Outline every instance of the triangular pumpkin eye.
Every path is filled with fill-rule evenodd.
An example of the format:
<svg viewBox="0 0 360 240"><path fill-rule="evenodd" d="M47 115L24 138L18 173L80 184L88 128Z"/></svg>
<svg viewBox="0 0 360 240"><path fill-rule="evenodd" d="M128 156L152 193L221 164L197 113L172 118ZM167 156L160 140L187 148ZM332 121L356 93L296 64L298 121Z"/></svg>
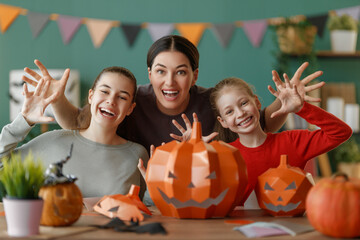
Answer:
<svg viewBox="0 0 360 240"><path fill-rule="evenodd" d="M172 178L177 179L177 178L173 173L169 171L168 178Z"/></svg>
<svg viewBox="0 0 360 240"><path fill-rule="evenodd" d="M274 191L274 190L266 181L264 188L264 190L269 190Z"/></svg>
<svg viewBox="0 0 360 240"><path fill-rule="evenodd" d="M215 171L211 172L206 178L207 179L216 179L217 178L216 173Z"/></svg>
<svg viewBox="0 0 360 240"><path fill-rule="evenodd" d="M286 187L285 190L291 190L296 189L296 184L294 180L293 182Z"/></svg>

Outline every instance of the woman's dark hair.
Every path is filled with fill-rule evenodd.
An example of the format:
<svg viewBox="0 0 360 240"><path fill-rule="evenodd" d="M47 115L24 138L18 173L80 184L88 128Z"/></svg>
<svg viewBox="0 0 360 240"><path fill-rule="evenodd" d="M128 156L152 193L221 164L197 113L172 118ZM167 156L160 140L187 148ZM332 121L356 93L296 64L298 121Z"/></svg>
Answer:
<svg viewBox="0 0 360 240"><path fill-rule="evenodd" d="M130 80L133 85L133 95L132 102L135 102L137 89L137 82L135 77L130 70L127 69L122 67L114 66L113 67L109 67L102 70L96 78L91 88L93 91L96 88L99 81L101 77L104 73L116 73L120 75L124 76ZM80 111L80 112L77 118L77 123L78 129L85 129L89 127L91 118L90 104L88 102Z"/></svg>
<svg viewBox="0 0 360 240"><path fill-rule="evenodd" d="M147 65L151 70L155 57L160 53L166 51L177 51L182 53L187 56L193 71L199 68L199 53L195 45L193 44L187 39L181 36L175 35L169 35L161 38L154 42L151 46L148 51L147 58Z"/></svg>

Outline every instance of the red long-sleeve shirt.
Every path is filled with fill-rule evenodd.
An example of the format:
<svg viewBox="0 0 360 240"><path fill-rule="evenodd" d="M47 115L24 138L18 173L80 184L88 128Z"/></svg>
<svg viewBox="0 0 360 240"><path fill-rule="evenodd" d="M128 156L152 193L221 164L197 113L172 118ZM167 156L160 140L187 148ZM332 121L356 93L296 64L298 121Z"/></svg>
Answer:
<svg viewBox="0 0 360 240"><path fill-rule="evenodd" d="M263 173L270 168L277 168L280 162L280 155L284 154L288 155L288 164L303 169L307 161L321 154L329 151L347 140L352 134L352 129L346 123L329 113L320 108L305 102L303 108L297 114L308 122L321 128L313 131L305 130L291 130L273 134L268 132L265 142L260 146L253 148L249 148L242 145L238 139L230 144L235 147L238 148L247 166L248 176L248 185L242 203L243 204L254 189L256 185L258 177Z"/></svg>

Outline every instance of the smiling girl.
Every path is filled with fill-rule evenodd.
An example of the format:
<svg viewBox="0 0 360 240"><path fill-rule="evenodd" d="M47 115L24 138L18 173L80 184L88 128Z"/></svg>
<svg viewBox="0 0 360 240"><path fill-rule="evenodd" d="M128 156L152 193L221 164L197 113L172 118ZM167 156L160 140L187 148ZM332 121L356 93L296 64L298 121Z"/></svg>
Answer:
<svg viewBox="0 0 360 240"><path fill-rule="evenodd" d="M282 83L275 71L273 71L273 79L277 87L277 91L269 86L270 91L282 104L280 111L284 113L295 113L309 122L321 128L315 131L301 130L284 131L279 133L265 133L259 123L260 116L259 111L261 105L257 97L247 83L238 78L228 78L223 80L216 85L211 96L211 100L218 120L222 127L230 130L238 135L238 139L230 144L239 149L240 152L247 165L248 177L248 184L242 204L243 204L256 185L258 176L270 168L276 168L279 164L281 155L288 155L289 165L304 168L307 161L338 146L345 141L351 136L352 132L351 128L345 123L333 115L319 108L304 101L304 97L298 93L296 86L290 83L288 76L284 74L285 84Z"/></svg>
<svg viewBox="0 0 360 240"><path fill-rule="evenodd" d="M123 121L125 117L131 114L135 106L136 87L136 79L130 71L121 67L111 67L103 70L98 76L89 92L87 105L81 115L82 128L77 130L56 130L42 134L16 149L17 144L24 139L35 123L52 121L53 119L43 115L45 108L56 98L58 93L54 93L47 97L50 83L41 78L34 92L29 92L25 83L24 85L25 101L21 112L14 121L3 128L0 137L0 157L8 155L14 150L20 151L24 157L31 150L35 158L39 157L47 165L57 162L66 157L73 142L72 158L63 166L64 173L75 175L78 179L77 183L84 197L99 197L112 194L127 194L132 184L140 185L140 175L137 168L138 158L149 159L146 149L139 144L127 140L116 133L119 124ZM66 70L61 81L67 82L70 70Z"/></svg>

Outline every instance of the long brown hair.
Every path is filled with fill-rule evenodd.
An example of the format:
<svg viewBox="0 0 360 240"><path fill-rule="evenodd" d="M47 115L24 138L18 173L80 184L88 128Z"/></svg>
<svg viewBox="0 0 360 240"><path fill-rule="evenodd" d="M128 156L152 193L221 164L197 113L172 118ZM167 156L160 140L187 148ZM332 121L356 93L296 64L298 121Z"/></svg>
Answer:
<svg viewBox="0 0 360 240"><path fill-rule="evenodd" d="M216 103L226 88L234 89L235 88L245 90L251 97L255 97L254 91L253 90L254 88L243 80L239 78L234 77L230 77L220 81L213 89L210 96L210 102L214 112L216 118L219 116L221 116L218 108ZM214 131L219 133L217 137L214 139L219 140L221 140L227 142L231 142L235 141L238 137L238 135L227 128L223 128L219 121L216 121L214 128Z"/></svg>
<svg viewBox="0 0 360 240"><path fill-rule="evenodd" d="M132 102L135 102L137 89L137 82L135 77L131 72L131 71L125 68L116 66L112 66L114 67L109 67L102 70L96 78L91 88L94 91L97 86L99 80L104 73L117 73L120 75L124 76L129 79L132 83L134 88L133 89L133 95ZM84 129L88 128L90 124L91 118L90 104L88 102L80 111L80 112L77 118L77 129Z"/></svg>

